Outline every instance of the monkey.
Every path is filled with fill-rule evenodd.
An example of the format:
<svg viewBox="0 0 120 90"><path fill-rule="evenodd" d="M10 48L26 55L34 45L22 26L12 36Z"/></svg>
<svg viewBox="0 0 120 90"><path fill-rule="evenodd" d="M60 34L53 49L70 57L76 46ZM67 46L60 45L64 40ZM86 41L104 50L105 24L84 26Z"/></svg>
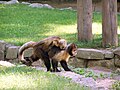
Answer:
<svg viewBox="0 0 120 90"><path fill-rule="evenodd" d="M70 57L75 57L77 53L77 45L73 44L75 43L72 43L68 44L66 48L64 50L59 48L55 46L54 45L48 53L49 56L51 60L53 69L53 72L59 72L61 71L57 69L59 68L57 68L58 66L58 62L60 62L61 65L65 71L72 71L72 70L68 68L67 62L68 62Z"/></svg>
<svg viewBox="0 0 120 90"><path fill-rule="evenodd" d="M59 38L61 37L56 36L53 36L46 38L38 42L31 41L24 44L20 47L19 52L18 54L19 58L23 64L25 64L29 66L31 66L33 62L39 60L39 59L43 60L44 63L47 69L47 71L51 71L51 66L49 57L48 53L53 46L55 46L61 49L64 49L67 45L67 41L64 39ZM33 52L31 56L29 57L24 57L24 51L29 48L33 48Z"/></svg>

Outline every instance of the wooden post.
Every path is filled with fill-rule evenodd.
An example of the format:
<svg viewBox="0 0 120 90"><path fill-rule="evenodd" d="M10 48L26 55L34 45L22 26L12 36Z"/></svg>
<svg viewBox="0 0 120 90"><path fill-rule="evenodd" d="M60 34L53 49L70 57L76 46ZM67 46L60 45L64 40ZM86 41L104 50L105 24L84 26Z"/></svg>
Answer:
<svg viewBox="0 0 120 90"><path fill-rule="evenodd" d="M92 40L92 0L77 0L77 21L78 19L77 23L78 35L78 40L81 41L88 41Z"/></svg>
<svg viewBox="0 0 120 90"><path fill-rule="evenodd" d="M102 39L103 37L102 43L103 47L118 46L118 42L117 27L117 0L102 0L102 9L103 7L102 12Z"/></svg>

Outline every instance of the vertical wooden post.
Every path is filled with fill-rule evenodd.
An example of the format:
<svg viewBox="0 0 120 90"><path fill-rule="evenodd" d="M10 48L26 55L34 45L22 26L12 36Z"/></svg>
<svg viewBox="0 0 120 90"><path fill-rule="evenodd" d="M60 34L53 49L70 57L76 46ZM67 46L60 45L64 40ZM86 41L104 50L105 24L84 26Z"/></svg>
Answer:
<svg viewBox="0 0 120 90"><path fill-rule="evenodd" d="M78 21L77 22L78 36L78 40L81 41L88 41L92 40L92 0L77 0L77 16L78 20L77 18Z"/></svg>
<svg viewBox="0 0 120 90"><path fill-rule="evenodd" d="M117 27L117 0L102 0L102 9L103 7L102 12L102 39L103 37L102 43L103 47L116 46L118 46L118 42Z"/></svg>

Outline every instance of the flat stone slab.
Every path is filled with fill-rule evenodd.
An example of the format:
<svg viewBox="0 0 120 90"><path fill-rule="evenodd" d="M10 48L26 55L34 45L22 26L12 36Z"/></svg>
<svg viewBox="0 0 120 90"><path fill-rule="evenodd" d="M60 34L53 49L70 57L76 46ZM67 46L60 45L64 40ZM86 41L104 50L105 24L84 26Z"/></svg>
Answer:
<svg viewBox="0 0 120 90"><path fill-rule="evenodd" d="M93 49L89 49L80 48L79 47L78 52L76 57L78 58L87 59L104 59L104 54L101 50Z"/></svg>
<svg viewBox="0 0 120 90"><path fill-rule="evenodd" d="M79 47L78 52L76 57L79 58L83 59L87 59L92 60L90 59L94 60L92 59L97 60L108 59L112 59L114 56L113 52L105 50L89 49L81 48L80 49Z"/></svg>

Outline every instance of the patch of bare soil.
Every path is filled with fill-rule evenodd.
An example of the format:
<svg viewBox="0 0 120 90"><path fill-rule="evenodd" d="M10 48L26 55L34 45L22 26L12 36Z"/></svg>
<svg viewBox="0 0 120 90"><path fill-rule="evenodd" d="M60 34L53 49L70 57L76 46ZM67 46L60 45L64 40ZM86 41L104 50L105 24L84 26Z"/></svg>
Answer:
<svg viewBox="0 0 120 90"><path fill-rule="evenodd" d="M88 87L92 90L111 90L112 89L112 85L115 81L120 80L120 75L115 76L111 77L110 74L111 76L111 70L107 69L100 67L102 68L98 67L96 67L92 69L89 70L92 70L96 73L100 73L107 74L110 76L105 78L100 78L96 79L96 80L91 77L85 77L85 75L75 74L77 73L72 72L68 72L64 71L52 73L60 76L68 77L66 78L71 78L72 81L81 85ZM36 67L37 70L42 70L46 71L46 69L42 67ZM118 78L115 78L116 77Z"/></svg>

